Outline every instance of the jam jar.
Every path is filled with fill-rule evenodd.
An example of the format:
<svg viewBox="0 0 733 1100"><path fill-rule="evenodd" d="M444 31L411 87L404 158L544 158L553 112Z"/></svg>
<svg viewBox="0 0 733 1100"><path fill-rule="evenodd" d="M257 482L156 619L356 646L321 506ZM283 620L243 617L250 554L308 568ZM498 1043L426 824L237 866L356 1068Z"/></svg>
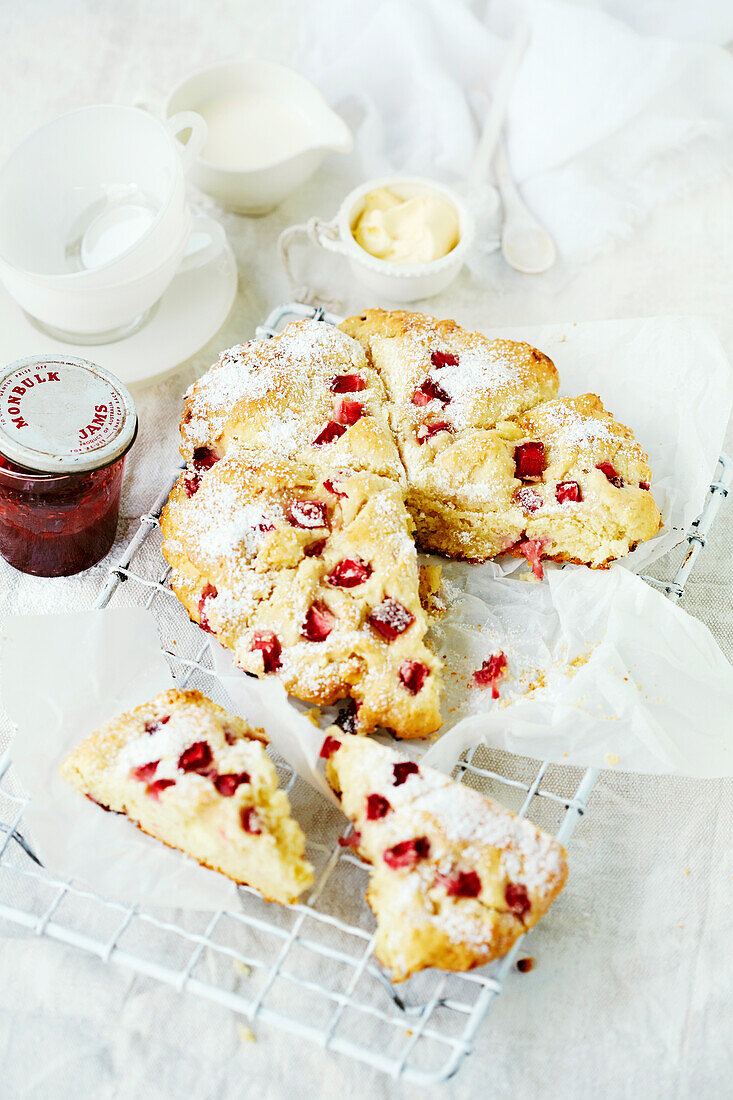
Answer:
<svg viewBox="0 0 733 1100"><path fill-rule="evenodd" d="M67 576L91 567L107 553L113 543L117 524L125 457L137 435L137 417L130 393L111 373L92 363L75 357L32 356L0 368L0 554L16 569L39 576Z"/></svg>

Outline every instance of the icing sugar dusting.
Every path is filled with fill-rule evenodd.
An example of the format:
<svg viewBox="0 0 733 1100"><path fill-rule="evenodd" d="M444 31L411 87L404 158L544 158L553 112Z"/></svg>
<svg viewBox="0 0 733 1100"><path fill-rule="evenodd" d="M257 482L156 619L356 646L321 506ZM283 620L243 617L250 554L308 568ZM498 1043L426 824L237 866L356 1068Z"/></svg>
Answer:
<svg viewBox="0 0 733 1100"><path fill-rule="evenodd" d="M199 542L202 553L212 559L232 559L242 552L250 558L257 552L268 530L277 524L286 522L282 507L274 501L264 504L242 503L241 496L236 487L225 482L214 485L207 486L206 507L200 509L197 518L199 529Z"/></svg>
<svg viewBox="0 0 733 1100"><path fill-rule="evenodd" d="M605 421L592 417L584 416L569 405L558 402L545 410L545 419L549 427L555 430L558 436L556 443L561 446L578 447L597 441L611 441L613 437Z"/></svg>

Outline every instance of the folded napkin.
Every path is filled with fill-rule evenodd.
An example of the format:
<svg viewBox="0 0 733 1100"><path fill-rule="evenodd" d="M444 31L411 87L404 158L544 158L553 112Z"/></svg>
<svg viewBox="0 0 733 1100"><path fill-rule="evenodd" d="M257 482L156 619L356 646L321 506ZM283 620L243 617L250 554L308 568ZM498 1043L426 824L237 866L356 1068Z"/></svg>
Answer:
<svg viewBox="0 0 733 1100"><path fill-rule="evenodd" d="M583 261L605 249L613 238L623 236L661 201L699 184L723 177L733 166L733 57L714 43L649 36L602 10L560 0L493 0L482 19L461 0L380 0L366 7L357 0L315 0L300 31L292 62L311 77L346 116L358 135L352 170L359 180L394 169L440 178L459 188L468 175L481 127L513 32L521 22L527 25L531 38L513 83L507 119L507 144L512 170L530 207L551 230L564 260ZM725 38L726 13L717 20L700 16L700 37ZM670 35L680 28L677 5L670 9ZM658 27L664 30L664 12L659 8ZM687 11L685 32L695 19ZM481 246L473 265L481 267Z"/></svg>

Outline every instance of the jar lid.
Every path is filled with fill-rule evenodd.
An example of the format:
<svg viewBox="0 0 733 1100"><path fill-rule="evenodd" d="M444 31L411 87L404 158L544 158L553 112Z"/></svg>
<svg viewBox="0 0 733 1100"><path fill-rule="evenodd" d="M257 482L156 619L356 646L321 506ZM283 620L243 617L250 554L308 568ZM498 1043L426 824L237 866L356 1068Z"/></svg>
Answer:
<svg viewBox="0 0 733 1100"><path fill-rule="evenodd" d="M59 474L91 471L109 465L124 454L134 441L137 430L137 416L132 398L125 386L112 374L96 364L79 358L37 355L22 359L0 368L0 453L13 463L32 471Z"/></svg>

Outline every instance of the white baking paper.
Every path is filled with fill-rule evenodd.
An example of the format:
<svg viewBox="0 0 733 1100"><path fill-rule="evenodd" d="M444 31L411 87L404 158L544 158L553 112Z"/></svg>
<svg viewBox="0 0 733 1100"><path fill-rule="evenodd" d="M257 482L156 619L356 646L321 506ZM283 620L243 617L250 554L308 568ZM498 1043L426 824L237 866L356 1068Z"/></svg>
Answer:
<svg viewBox="0 0 733 1100"><path fill-rule="evenodd" d="M165 847L142 833L124 817L101 811L60 778L57 768L72 748L107 720L175 685L161 650L153 614L142 608L119 608L58 615L18 617L6 620L1 637L0 685L7 714L19 727L12 746L12 766L31 799L24 813L24 827L41 861L57 876L79 880L103 896L131 903L213 910L236 904L236 887L230 880Z"/></svg>

